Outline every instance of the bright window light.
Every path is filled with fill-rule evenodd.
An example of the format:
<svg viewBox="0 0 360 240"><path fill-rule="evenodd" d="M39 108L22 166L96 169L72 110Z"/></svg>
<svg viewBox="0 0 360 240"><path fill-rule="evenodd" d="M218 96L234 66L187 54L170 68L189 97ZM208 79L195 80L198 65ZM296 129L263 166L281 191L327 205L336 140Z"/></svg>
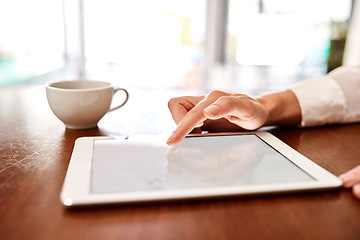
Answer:
<svg viewBox="0 0 360 240"><path fill-rule="evenodd" d="M87 76L91 78L104 78L123 86L142 87L195 87L199 85L201 80L200 62L203 56L203 49L205 22L205 1L193 1L189 0L183 1L156 0L152 1L142 0L127 1L105 0L90 0L84 2L85 52Z"/></svg>
<svg viewBox="0 0 360 240"><path fill-rule="evenodd" d="M27 79L33 78L58 69L64 66L64 34L62 0L49 1L45 0L13 0L11 1L2 1L0 7L0 84L11 84L26 83Z"/></svg>

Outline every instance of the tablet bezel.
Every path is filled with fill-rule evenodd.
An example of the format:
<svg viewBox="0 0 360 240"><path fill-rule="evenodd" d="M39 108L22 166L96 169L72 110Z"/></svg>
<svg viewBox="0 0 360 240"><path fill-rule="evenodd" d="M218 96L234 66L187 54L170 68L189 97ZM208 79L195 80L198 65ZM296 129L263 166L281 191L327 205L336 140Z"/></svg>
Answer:
<svg viewBox="0 0 360 240"><path fill-rule="evenodd" d="M309 191L332 190L340 188L342 184L341 180L287 145L269 132L257 131L257 132L210 134L193 134L188 137L239 135L254 134L260 138L316 180L314 181L260 185L242 186L232 186L212 188L192 189L179 189L163 191L125 192L119 193L91 193L90 190L92 166L92 159L94 140L99 139L125 139L130 137L125 136L111 137L83 137L76 140L64 182L60 197L62 203L66 206L75 206L101 204L138 202L198 198L243 195L270 194L290 192ZM138 138L143 138L147 141L159 141L165 144L167 136L158 135L148 136L135 136Z"/></svg>

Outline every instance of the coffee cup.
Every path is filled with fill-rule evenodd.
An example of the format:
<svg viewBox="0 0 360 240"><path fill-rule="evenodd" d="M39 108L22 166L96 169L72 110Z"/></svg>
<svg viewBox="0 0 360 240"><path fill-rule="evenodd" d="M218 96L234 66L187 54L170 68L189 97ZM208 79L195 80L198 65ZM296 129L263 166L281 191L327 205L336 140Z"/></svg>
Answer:
<svg viewBox="0 0 360 240"><path fill-rule="evenodd" d="M90 80L66 80L62 81L48 82L45 87L46 89L47 99L50 107L53 112L65 125L69 129L87 129L96 127L100 119L108 112L118 109L124 105L128 100L129 95L127 89L113 87L110 82ZM114 94L122 90L125 94L125 98L122 103L114 107L110 108Z"/></svg>

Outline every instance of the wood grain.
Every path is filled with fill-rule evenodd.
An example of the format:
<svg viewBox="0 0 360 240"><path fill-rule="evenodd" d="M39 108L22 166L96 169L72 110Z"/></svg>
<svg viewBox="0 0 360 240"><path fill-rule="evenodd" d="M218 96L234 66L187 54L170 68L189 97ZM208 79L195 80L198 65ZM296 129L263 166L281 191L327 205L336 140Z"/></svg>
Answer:
<svg viewBox="0 0 360 240"><path fill-rule="evenodd" d="M354 198L349 190L331 192L248 197L244 198L235 197L231 198L132 205L114 206L69 210L61 205L59 197L75 139L82 136L122 135L130 133L148 134L159 133L158 129L171 122L171 118L164 120L166 112L166 99L161 99L156 101L164 101L164 108L147 108L134 110L141 98L140 92L130 92L129 104L115 114L108 116L99 123L99 128L79 131L66 130L61 122L55 118L47 104L43 86L0 88L0 239L173 239L360 239L360 202ZM343 125L304 129L292 128L278 128L271 130L273 134L304 155L336 175L343 173L360 163L360 124ZM144 126L144 120L131 120L137 114L145 117L149 127ZM163 117L162 119L152 118L151 115ZM133 121L139 121L137 126Z"/></svg>

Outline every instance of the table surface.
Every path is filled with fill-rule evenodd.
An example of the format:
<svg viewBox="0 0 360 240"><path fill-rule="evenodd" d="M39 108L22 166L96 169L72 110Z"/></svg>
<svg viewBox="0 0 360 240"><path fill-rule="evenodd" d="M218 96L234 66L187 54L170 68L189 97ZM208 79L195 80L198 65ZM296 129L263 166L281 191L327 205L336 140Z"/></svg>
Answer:
<svg viewBox="0 0 360 240"><path fill-rule="evenodd" d="M122 108L105 116L99 123L99 127L88 130L66 130L62 123L53 115L47 103L44 86L24 86L22 87L4 87L0 89L0 239L197 239L360 239L360 202L353 197L350 190L344 189L335 192L303 193L267 196L240 197L172 202L147 203L138 205L110 206L67 209L60 203L59 196L75 141L78 137L91 136L142 134L166 134L171 132L175 126L167 109L167 101L174 93L170 91L160 90L130 90L130 101ZM276 128L269 131L296 150L334 174L338 175L360 164L360 124L348 124L316 128L301 129L297 128Z"/></svg>

